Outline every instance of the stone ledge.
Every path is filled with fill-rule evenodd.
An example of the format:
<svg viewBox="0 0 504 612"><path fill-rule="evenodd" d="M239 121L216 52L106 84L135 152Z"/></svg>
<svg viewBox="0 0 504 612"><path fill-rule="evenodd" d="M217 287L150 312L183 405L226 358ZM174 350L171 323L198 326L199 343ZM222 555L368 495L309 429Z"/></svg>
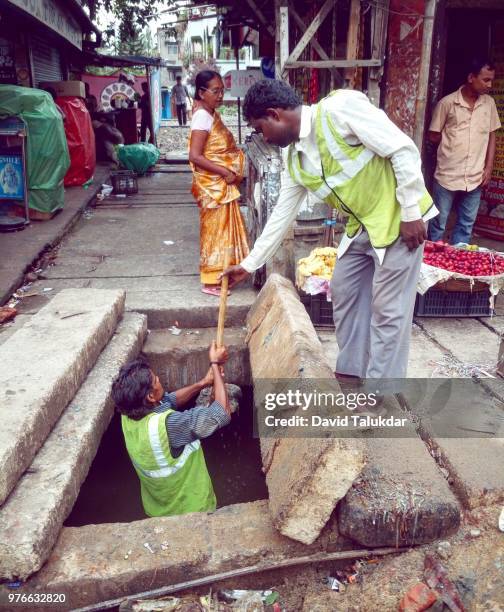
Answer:
<svg viewBox="0 0 504 612"><path fill-rule="evenodd" d="M111 390L113 380L123 364L137 356L140 351L147 331L146 318L142 315L127 313L109 344L104 350L78 392L61 417L31 464L31 469L22 476L17 485L0 510L0 577L4 579L25 578L39 569L50 553L65 519L71 510L113 413Z"/></svg>
<svg viewBox="0 0 504 612"><path fill-rule="evenodd" d="M25 325L0 346L0 362L2 366L0 377L0 392L3 396L3 405L0 409L3 425L0 431L0 505L4 501L21 475L29 465L64 409L72 399L102 350L111 337L124 310L125 294L121 290L69 289L59 293Z"/></svg>

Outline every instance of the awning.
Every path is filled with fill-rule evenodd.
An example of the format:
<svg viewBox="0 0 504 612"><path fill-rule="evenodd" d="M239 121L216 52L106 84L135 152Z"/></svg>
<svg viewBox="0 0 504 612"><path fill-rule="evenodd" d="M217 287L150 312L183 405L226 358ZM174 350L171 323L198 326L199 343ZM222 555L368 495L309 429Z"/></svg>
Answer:
<svg viewBox="0 0 504 612"><path fill-rule="evenodd" d="M165 66L166 64L162 58L158 57L152 57L137 55L110 55L97 52L86 52L84 55L84 59L87 64L93 65L119 67L123 67L144 66L148 65L153 66Z"/></svg>

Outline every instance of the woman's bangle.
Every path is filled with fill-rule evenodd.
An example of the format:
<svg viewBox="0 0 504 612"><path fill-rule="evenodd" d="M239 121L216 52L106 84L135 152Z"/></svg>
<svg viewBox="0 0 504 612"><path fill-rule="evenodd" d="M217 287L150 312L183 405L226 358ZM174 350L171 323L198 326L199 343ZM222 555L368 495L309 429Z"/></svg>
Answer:
<svg viewBox="0 0 504 612"><path fill-rule="evenodd" d="M213 365L222 365L222 362L216 361L210 361L210 364Z"/></svg>

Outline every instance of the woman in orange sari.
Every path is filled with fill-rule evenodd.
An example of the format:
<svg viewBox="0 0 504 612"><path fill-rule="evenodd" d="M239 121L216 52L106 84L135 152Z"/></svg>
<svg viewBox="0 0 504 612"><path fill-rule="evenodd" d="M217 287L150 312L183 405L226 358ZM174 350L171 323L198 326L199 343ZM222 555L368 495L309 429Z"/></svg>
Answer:
<svg viewBox="0 0 504 612"><path fill-rule="evenodd" d="M200 209L200 275L203 293L220 296L220 284L218 278L224 267L224 255L227 248L231 247L230 265L237 264L249 253L246 230L238 203L240 195L238 186L243 177L244 167L244 154L237 146L232 134L222 121L216 110L222 103L225 89L220 75L213 71L203 71L197 74L195 98L198 102L197 109L193 114L189 144L189 159L193 172L192 192Z"/></svg>

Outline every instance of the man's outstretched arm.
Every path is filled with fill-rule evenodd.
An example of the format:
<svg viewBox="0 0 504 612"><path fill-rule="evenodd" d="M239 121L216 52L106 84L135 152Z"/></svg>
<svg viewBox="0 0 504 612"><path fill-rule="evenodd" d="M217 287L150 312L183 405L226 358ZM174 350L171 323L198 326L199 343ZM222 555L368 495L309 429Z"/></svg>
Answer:
<svg viewBox="0 0 504 612"><path fill-rule="evenodd" d="M281 188L279 198L262 232L249 255L238 265L227 268L221 276L228 275L231 287L245 279L249 274L258 269L272 257L278 249L287 231L297 215L302 202L307 193L306 189L291 178L287 170L283 170L281 177Z"/></svg>

